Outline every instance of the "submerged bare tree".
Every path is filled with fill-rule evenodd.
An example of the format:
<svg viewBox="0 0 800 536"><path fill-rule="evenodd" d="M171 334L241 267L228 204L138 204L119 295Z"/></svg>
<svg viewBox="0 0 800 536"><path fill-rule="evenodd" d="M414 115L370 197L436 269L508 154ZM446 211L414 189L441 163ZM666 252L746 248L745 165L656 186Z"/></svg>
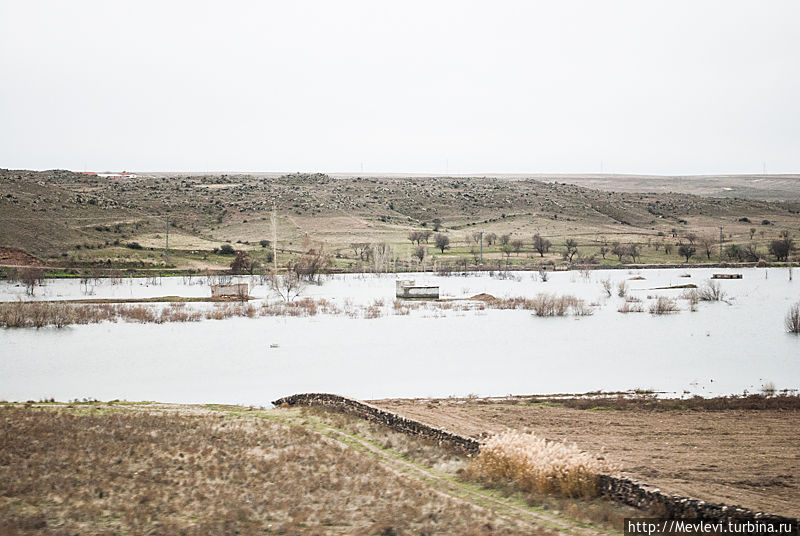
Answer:
<svg viewBox="0 0 800 536"><path fill-rule="evenodd" d="M41 286L44 280L44 271L39 268L24 268L19 271L19 278L25 287L27 295L34 296L36 286Z"/></svg>
<svg viewBox="0 0 800 536"><path fill-rule="evenodd" d="M800 301L791 306L785 318L785 326L788 332L796 334L800 334Z"/></svg>
<svg viewBox="0 0 800 536"><path fill-rule="evenodd" d="M272 270L269 274L268 278L270 289L282 299L287 302L293 301L305 288L305 284L298 273L289 266L285 274L278 274Z"/></svg>

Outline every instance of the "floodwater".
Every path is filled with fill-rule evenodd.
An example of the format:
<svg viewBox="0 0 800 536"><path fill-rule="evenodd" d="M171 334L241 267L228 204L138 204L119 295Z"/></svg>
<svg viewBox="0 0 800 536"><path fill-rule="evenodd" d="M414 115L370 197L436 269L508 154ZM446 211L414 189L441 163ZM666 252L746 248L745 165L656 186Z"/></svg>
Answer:
<svg viewBox="0 0 800 536"><path fill-rule="evenodd" d="M393 314L395 275L337 275L306 288L301 296L324 297L338 304L366 304L383 298L385 316L370 319L333 315L306 317L262 317L161 324L108 323L44 329L0 329L0 399L12 401L47 399L149 400L186 403L230 403L262 406L281 396L299 392L323 391L361 398L534 394L651 389L677 396L743 394L772 383L777 389L800 389L800 337L785 332L783 321L789 307L800 300L800 271L790 281L788 268L735 269L744 276L742 280L719 280L729 302L700 302L692 313L686 300L678 300L681 312L661 316L616 311L625 301L616 295L616 283L628 279L629 294L648 302L659 295L678 297L682 290L652 290L657 287L694 283L702 286L712 274L731 270L715 269L566 272L550 273L546 283L534 272L512 272L506 280L489 274L442 277L430 274L401 274L402 279L416 279L418 284L440 285L444 297L466 297L485 292L498 297L533 296L541 292L573 295L595 304L593 316L539 318L524 310L444 310L422 307L405 315ZM174 295L208 296L208 279L178 277L159 280L131 279L82 283L78 280L52 280L36 291L35 299L120 298ZM0 282L0 300L26 299L23 287ZM252 296L275 300L257 278L235 278L251 282ZM607 298L601 280L613 281L613 295ZM196 303L193 308L214 308L214 304Z"/></svg>

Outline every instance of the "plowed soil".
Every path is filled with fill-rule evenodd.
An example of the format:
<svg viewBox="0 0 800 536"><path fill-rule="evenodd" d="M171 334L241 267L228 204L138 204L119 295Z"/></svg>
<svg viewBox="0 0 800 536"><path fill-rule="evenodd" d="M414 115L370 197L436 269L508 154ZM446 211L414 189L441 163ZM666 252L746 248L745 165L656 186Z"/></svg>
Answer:
<svg viewBox="0 0 800 536"><path fill-rule="evenodd" d="M800 411L768 409L706 410L674 410L662 411L630 409L585 410L538 404L456 399L450 400L385 400L373 402L379 406L417 420L470 436L495 433L510 429L534 432L549 439L573 441L581 448L595 452L604 451L607 458L618 463L624 475L659 488L666 492L793 517L800 515Z"/></svg>

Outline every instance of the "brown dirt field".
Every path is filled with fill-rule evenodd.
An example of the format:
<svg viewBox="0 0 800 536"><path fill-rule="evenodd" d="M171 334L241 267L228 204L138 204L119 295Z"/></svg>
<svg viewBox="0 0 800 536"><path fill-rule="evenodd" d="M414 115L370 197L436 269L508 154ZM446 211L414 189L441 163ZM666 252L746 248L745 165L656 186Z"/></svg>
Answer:
<svg viewBox="0 0 800 536"><path fill-rule="evenodd" d="M453 400L381 400L372 403L402 415L469 436L495 433L510 429L534 432L549 439L570 441L589 451L603 451L608 459L619 464L623 475L657 487L665 492L787 516L798 516L800 507L800 411L768 409L761 410L739 409L714 411L682 410L657 411L633 409L584 410L546 405L520 404L516 401Z"/></svg>
<svg viewBox="0 0 800 536"><path fill-rule="evenodd" d="M23 267L29 266L40 267L45 266L45 263L33 256L19 249L4 247L0 247L0 266Z"/></svg>

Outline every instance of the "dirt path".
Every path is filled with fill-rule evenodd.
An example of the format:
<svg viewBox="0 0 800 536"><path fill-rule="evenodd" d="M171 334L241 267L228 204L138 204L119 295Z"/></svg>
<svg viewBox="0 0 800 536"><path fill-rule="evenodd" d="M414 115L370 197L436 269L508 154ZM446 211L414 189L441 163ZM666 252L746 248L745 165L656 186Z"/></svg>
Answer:
<svg viewBox="0 0 800 536"><path fill-rule="evenodd" d="M373 404L405 416L468 436L498 432L510 429L534 432L547 438L576 442L582 449L605 453L606 457L620 464L625 475L658 487L667 492L781 515L796 516L800 508L800 452L800 412L791 410L731 410L709 411L687 410L656 411L636 410L584 410L538 405L460 401L384 400Z"/></svg>

